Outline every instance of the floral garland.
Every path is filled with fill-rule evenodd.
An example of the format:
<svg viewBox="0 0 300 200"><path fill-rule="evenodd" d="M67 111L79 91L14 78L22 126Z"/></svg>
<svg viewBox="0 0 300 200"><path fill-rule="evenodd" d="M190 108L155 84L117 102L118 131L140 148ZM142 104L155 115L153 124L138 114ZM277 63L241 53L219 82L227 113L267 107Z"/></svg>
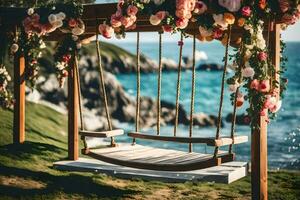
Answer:
<svg viewBox="0 0 300 200"><path fill-rule="evenodd" d="M26 58L25 79L29 81L29 86L32 87L34 86L37 78L39 69L38 58L42 56L42 49L46 47L43 38L58 29L62 32L67 34L71 34L77 36L83 34L85 30L85 26L83 22L80 18L83 10L81 5L73 2L70 2L66 4L53 4L46 7L37 9L31 8L27 10L27 15L23 21L22 24L20 35L15 43L11 47L12 53L16 53L20 51L24 54Z"/></svg>
<svg viewBox="0 0 300 200"><path fill-rule="evenodd" d="M52 4L45 7L36 9L31 7L27 11L27 15L22 22L22 25L11 42L10 50L12 55L18 53L24 55L26 59L25 74L25 78L29 87L34 87L36 81L38 77L39 67L38 59L42 56L42 50L47 46L42 39L57 30L58 30L68 35L66 40L71 37L73 38L74 44L64 42L60 47L57 55L55 56L57 65L56 66L58 77L61 84L63 78L67 76L65 68L59 67L62 63L70 60L69 53L71 47L75 45L77 47L81 46L78 36L84 33L86 27L80 17L83 11L82 5L70 0L67 4ZM7 88L8 83L11 79L7 72L5 67L1 63L0 70L0 106L6 108L12 104L12 96ZM61 46L66 45L65 48Z"/></svg>
<svg viewBox="0 0 300 200"><path fill-rule="evenodd" d="M118 37L125 36L125 31L136 28L137 14L140 13L150 15L149 22L155 26L161 26L163 31L173 33L179 31L184 33L189 23L195 23L199 28L199 34L198 39L202 41L211 41L215 39L219 40L225 45L228 39L227 30L230 25L235 25L244 29L244 33L233 42L240 47L240 51L236 49L234 55L231 55L232 65L235 70L235 74L227 80L231 94L232 103L234 103L236 93L237 93L236 103L237 107L241 107L247 99L251 105L247 110L252 128L257 128L257 120L261 116L266 116L266 120L269 121L269 117L273 117L280 108L282 103L281 98L287 82L283 77L280 83L273 79L276 75L275 69L269 56L268 41L264 40L263 32L265 24L263 20L267 17L270 21L276 18L281 21L283 27L294 24L300 17L300 0L260 0L256 1L250 0L220 0L216 1L206 0L176 0L176 2L169 0L119 0L116 12L99 26L99 31L102 36L106 38L111 38L113 33ZM245 94L241 91L236 92L240 86L244 88ZM218 11L211 14L211 10Z"/></svg>
<svg viewBox="0 0 300 200"><path fill-rule="evenodd" d="M11 78L6 69L4 65L1 64L0 67L0 107L5 108L9 108L11 107L13 103L13 99L11 93L8 91L7 86L9 81L11 81Z"/></svg>

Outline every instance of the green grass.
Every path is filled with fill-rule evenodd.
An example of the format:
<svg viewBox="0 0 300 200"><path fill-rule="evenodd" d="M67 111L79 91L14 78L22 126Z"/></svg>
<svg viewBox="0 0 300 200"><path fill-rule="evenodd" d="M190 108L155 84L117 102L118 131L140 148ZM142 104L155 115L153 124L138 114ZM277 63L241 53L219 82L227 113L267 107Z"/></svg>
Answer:
<svg viewBox="0 0 300 200"><path fill-rule="evenodd" d="M64 172L58 171L52 168L52 162L66 158L67 154L66 150L67 140L66 132L67 122L66 117L44 106L28 103L26 104L26 142L22 145L12 145L12 119L13 115L11 111L5 111L0 109L0 199L250 199L250 176L229 185L208 183L193 183L189 182L182 184L174 184L149 181L119 179L108 176L90 173ZM300 172L295 172L281 171L269 173L269 199L279 200L284 199L288 200L299 199L300 195Z"/></svg>

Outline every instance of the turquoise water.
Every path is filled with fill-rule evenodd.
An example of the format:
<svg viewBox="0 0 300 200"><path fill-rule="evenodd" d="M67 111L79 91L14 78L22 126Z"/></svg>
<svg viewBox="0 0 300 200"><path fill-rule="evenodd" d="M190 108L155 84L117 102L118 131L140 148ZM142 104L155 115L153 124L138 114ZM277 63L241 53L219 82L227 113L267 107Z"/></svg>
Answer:
<svg viewBox="0 0 300 200"><path fill-rule="evenodd" d="M288 43L286 53L289 57L288 70L286 74L289 80L289 84L281 111L278 118L271 123L268 130L268 136L269 168L284 168L299 169L300 167L300 104L300 80L298 76L300 68L300 57L297 55L300 48L300 43ZM220 89L221 72L209 72L197 71L195 107L196 112L202 112L217 115ZM175 103L177 72L163 72L162 99ZM201 51L205 51L208 56L207 63L222 63L222 59L224 55L224 47L218 43L197 43L197 50ZM142 74L141 79L142 80L141 91L142 95L155 97L157 90L157 74ZM187 71L182 73L181 102L189 112L190 99L191 77L191 72ZM135 74L122 74L117 76L120 81L128 92L134 95L136 91L135 82ZM164 52L164 56L178 61L178 47L176 42L167 42L163 44ZM158 44L151 42L141 42L142 47L141 51L150 58L157 59ZM250 161L250 141L246 144L237 145L235 148L238 160ZM187 145L183 144L165 143L145 141L139 141L140 143L150 145L183 150L187 150ZM215 128L194 128L194 136L215 136ZM119 46L124 48L134 53L135 51L135 43L114 42ZM229 102L229 94L227 89L226 98L223 115L225 116L232 111L232 107ZM250 140L250 129L246 126L237 126L237 132L242 135L248 135ZM191 40L186 40L184 47L184 55L191 55ZM208 152L213 149L200 145L194 145L194 150L201 152ZM180 126L179 131L179 135L188 135L188 127L184 126ZM230 124L226 123L222 131L222 135L229 135ZM166 134L172 134L173 126L163 127L162 132ZM132 130L134 125L129 124L125 128ZM130 141L126 136L120 139L124 141ZM149 129L142 131L149 132L153 132L154 130ZM244 113L243 109L237 113Z"/></svg>

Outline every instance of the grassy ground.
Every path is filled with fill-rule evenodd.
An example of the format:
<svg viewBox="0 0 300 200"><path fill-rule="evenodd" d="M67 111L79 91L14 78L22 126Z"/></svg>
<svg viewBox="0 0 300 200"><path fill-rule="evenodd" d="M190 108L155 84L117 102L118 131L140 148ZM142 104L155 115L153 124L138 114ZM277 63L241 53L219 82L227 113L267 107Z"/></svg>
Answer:
<svg viewBox="0 0 300 200"><path fill-rule="evenodd" d="M247 177L229 185L209 183L193 183L189 182L182 184L171 184L138 180L128 180L118 179L103 175L88 173L64 172L58 171L52 168L52 162L63 159L67 156L66 149L66 126L67 122L66 117L46 107L29 103L31 104L27 104L26 120L27 141L24 145L16 146L10 144L12 140L12 112L0 110L0 199L111 199L244 199L250 199L250 178ZM269 173L269 199L288 199L286 200L300 199L300 172L290 172L282 171Z"/></svg>

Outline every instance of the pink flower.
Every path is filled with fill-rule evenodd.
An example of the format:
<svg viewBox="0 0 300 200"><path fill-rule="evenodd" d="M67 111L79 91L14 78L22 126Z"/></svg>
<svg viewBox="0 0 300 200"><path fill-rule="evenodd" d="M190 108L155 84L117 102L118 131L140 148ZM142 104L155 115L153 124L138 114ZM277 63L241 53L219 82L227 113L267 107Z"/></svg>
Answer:
<svg viewBox="0 0 300 200"><path fill-rule="evenodd" d="M178 18L182 18L182 19L190 17L189 15L191 15L189 11L185 9L180 9L175 11L177 12L175 13Z"/></svg>
<svg viewBox="0 0 300 200"><path fill-rule="evenodd" d="M262 61L266 61L268 56L266 52L259 52L258 57L259 60Z"/></svg>
<svg viewBox="0 0 300 200"><path fill-rule="evenodd" d="M223 31L220 29L217 28L213 30L213 37L214 39L218 39L222 37L223 35Z"/></svg>
<svg viewBox="0 0 300 200"><path fill-rule="evenodd" d="M243 16L248 17L251 15L252 11L250 7L251 6L244 6L241 11L241 12Z"/></svg>
<svg viewBox="0 0 300 200"><path fill-rule="evenodd" d="M268 80L263 80L260 82L259 91L261 92L265 92L263 93L268 92L269 92L270 88L270 81Z"/></svg>
<svg viewBox="0 0 300 200"><path fill-rule="evenodd" d="M124 27L127 28L131 26L135 23L136 19L136 16L133 15L129 17L124 17L124 15L121 19L121 22Z"/></svg>
<svg viewBox="0 0 300 200"><path fill-rule="evenodd" d="M122 24L120 19L122 18L118 17L116 16L118 15L114 14L111 16L111 21L110 22L112 27L116 28L121 26Z"/></svg>
<svg viewBox="0 0 300 200"><path fill-rule="evenodd" d="M260 84L258 80L256 79L252 80L252 81L250 85L251 90L252 89L259 90Z"/></svg>
<svg viewBox="0 0 300 200"><path fill-rule="evenodd" d="M165 33L166 32L172 32L172 27L169 25L166 25L162 26L162 27Z"/></svg>
<svg viewBox="0 0 300 200"><path fill-rule="evenodd" d="M176 20L176 25L179 29L183 29L187 27L188 25L188 19L182 19L180 18Z"/></svg>
<svg viewBox="0 0 300 200"><path fill-rule="evenodd" d="M110 39L114 31L113 28L105 24L101 24L100 26L99 24L99 31L102 36L109 39L109 37Z"/></svg>
<svg viewBox="0 0 300 200"><path fill-rule="evenodd" d="M120 10L121 10L124 3L124 0L119 0L118 4L117 5L117 9Z"/></svg>
<svg viewBox="0 0 300 200"><path fill-rule="evenodd" d="M194 13L195 11L195 13L200 15L201 14L205 13L207 10L207 6L203 1L199 1L197 2L196 3Z"/></svg>
<svg viewBox="0 0 300 200"><path fill-rule="evenodd" d="M291 25L296 23L297 19L298 18L294 15L291 15L287 13L285 14L284 14L282 18L282 22L288 25Z"/></svg>
<svg viewBox="0 0 300 200"><path fill-rule="evenodd" d="M129 5L127 9L127 13L130 17L132 15L136 15L138 11L138 8L136 6L132 5L130 5L130 7Z"/></svg>
<svg viewBox="0 0 300 200"><path fill-rule="evenodd" d="M280 9L283 13L287 12L290 8L289 0L278 0L279 5Z"/></svg>
<svg viewBox="0 0 300 200"><path fill-rule="evenodd" d="M162 20L166 17L168 13L165 11L160 11L155 14L158 19Z"/></svg>
<svg viewBox="0 0 300 200"><path fill-rule="evenodd" d="M267 109L263 109L262 111L261 109L260 116L266 116L267 114Z"/></svg>
<svg viewBox="0 0 300 200"><path fill-rule="evenodd" d="M248 78L252 78L254 76L255 72L253 68L251 67L247 67L243 69L242 70L242 76Z"/></svg>

